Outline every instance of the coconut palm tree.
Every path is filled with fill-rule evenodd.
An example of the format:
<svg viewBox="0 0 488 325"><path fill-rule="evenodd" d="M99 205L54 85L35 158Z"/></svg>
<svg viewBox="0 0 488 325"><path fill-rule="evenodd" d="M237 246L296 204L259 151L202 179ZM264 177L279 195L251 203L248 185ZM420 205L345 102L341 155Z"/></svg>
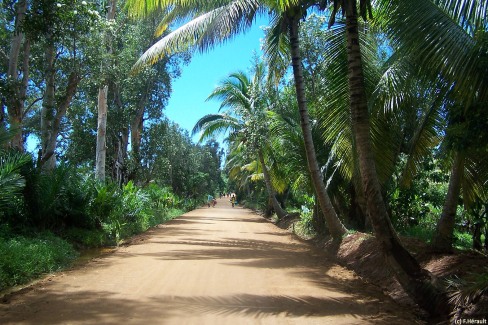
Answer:
<svg viewBox="0 0 488 325"><path fill-rule="evenodd" d="M169 11L162 25L177 19L190 18L191 21L172 32L154 45L139 59L134 68L139 69L145 64L153 63L171 51L179 51L191 48L204 51L246 29L251 25L257 15L264 12L270 14L272 24L266 52L270 55L279 54L283 48L287 48L291 54L294 79L308 166L319 203L325 215L330 233L336 239L340 239L346 230L335 211L323 183L314 148L304 87L303 70L299 48L300 40L298 31L300 22L311 8L325 9L330 1L269 0L199 1L195 0L181 1L156 1L128 0L128 7L134 11L143 12L157 4ZM347 47L349 99L353 140L355 145L364 194L367 199L367 206L376 237L394 274L405 289L420 305L433 313L445 314L446 297L432 283L429 275L401 244L391 224L378 179L370 136L370 124L367 99L365 89L358 26L357 1L334 1L331 24L333 24L337 12L342 11L345 18ZM367 13L371 13L371 5L369 0L359 0L360 14L365 18Z"/></svg>
<svg viewBox="0 0 488 325"><path fill-rule="evenodd" d="M486 27L488 23L488 5L487 1L467 0L458 1L448 0L429 1L425 0L415 0L393 4L388 1L378 1L385 28L398 55L410 57L428 75L434 78L441 76L443 82L451 87L450 98L463 107L465 121L471 116L479 115L479 105L485 105L488 100L488 80L487 51L488 47ZM483 161L479 156L482 152L476 150L476 158L459 148L452 151L452 166L448 192L433 244L434 249L440 251L452 251L454 222L459 194L462 186L466 202L470 201L465 193L473 193L474 183L465 181L468 179L482 181L481 177L472 177L474 169L479 176L483 168L484 163L472 165L476 161ZM474 138L482 136L480 129L469 137Z"/></svg>
<svg viewBox="0 0 488 325"><path fill-rule="evenodd" d="M293 98L294 94L292 90L293 86L289 85L280 92L280 101L276 109L268 113L270 138L274 158L279 162L280 169L275 171L279 174L279 179L286 179L290 190L296 198L305 195L314 197L314 191L307 165L307 158L305 152L303 138L300 123L300 118L294 102L289 97ZM321 171L324 183L327 189L331 194L331 200L336 210L341 211L336 203L342 199L342 194L335 185L340 184L342 179L337 171L340 167L340 163L337 161L336 156L329 144L322 141L320 136L321 128L319 121L312 124L312 132L318 160L321 166ZM313 227L319 233L324 233L326 224L323 215L319 210L318 202L314 198ZM313 114L312 117L315 121L317 114ZM342 214L347 217L347 212Z"/></svg>
<svg viewBox="0 0 488 325"><path fill-rule="evenodd" d="M298 28L300 20L306 15L308 9L315 7L324 8L325 1L306 1L290 0L260 1L256 0L212 1L156 1L129 0L126 5L131 13L142 14L159 6L168 12L160 26L164 27L170 22L187 18L191 18L189 22L164 37L143 54L133 67L136 71L146 64L152 64L170 52L194 49L205 51L216 44L231 38L238 33L250 27L257 15L267 12L271 17L273 34L269 39L267 52L271 55L279 55L278 49L282 49L282 44L289 44L297 95L297 99L301 120L301 124L307 157L308 167L320 206L325 215L329 231L334 239L340 240L347 230L338 217L333 207L322 180L322 176L318 165L310 127L310 120L304 92L303 76L299 46ZM160 32L165 30L161 27Z"/></svg>
<svg viewBox="0 0 488 325"><path fill-rule="evenodd" d="M235 142L239 142L256 154L261 168L270 202L272 202L273 208L279 218L285 217L287 213L282 208L276 198L276 192L273 186L268 168L265 159L267 131L266 116L266 109L272 105L271 98L264 82L264 64L257 64L255 70L254 76L251 80L246 73L242 72L233 73L216 88L206 100L217 99L221 101L220 109L225 111L219 114L210 114L203 117L197 122L193 129L193 135L201 131L200 142L215 136L217 132L230 131L229 140Z"/></svg>

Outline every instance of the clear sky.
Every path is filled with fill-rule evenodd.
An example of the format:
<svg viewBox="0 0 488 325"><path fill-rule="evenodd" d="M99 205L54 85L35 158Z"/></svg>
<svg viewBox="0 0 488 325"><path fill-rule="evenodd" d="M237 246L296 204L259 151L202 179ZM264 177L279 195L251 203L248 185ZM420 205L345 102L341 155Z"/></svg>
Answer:
<svg viewBox="0 0 488 325"><path fill-rule="evenodd" d="M250 30L223 44L202 54L197 52L194 53L190 64L182 67L182 72L181 76L173 81L173 90L167 107L165 113L168 118L190 132L197 121L205 115L218 112L220 103L215 100L206 102L206 99L217 85L231 73L239 70L248 71L252 64L251 60L254 52L261 56L260 47L261 40L264 36L261 26L267 25L267 19L261 18L254 24ZM194 136L194 141L197 141L198 137Z"/></svg>

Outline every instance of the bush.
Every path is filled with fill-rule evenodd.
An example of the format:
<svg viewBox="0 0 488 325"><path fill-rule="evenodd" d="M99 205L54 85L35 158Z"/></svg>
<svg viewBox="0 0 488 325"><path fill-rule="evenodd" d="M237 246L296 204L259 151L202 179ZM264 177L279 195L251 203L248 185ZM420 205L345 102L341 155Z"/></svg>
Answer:
<svg viewBox="0 0 488 325"><path fill-rule="evenodd" d="M313 214L313 210L304 205L302 205L300 213L300 219L296 226L296 231L301 235L306 237L315 235L316 233L314 227Z"/></svg>
<svg viewBox="0 0 488 325"><path fill-rule="evenodd" d="M111 244L106 232L101 229L94 229L72 228L68 228L62 233L63 238L72 243L77 248L85 248L100 247L107 246Z"/></svg>
<svg viewBox="0 0 488 325"><path fill-rule="evenodd" d="M454 233L455 242L454 245L457 249L462 249L466 250L467 249L471 249L473 244L473 240L472 235L468 233L460 232L457 230L455 230Z"/></svg>

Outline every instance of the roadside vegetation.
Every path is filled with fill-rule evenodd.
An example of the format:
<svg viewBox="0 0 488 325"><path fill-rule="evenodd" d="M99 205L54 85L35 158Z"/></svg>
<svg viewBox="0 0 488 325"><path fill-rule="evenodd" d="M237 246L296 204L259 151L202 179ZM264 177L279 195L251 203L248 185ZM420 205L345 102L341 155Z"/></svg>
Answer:
<svg viewBox="0 0 488 325"><path fill-rule="evenodd" d="M488 109L488 10L485 2L472 0L350 1L288 1L282 0L184 1L116 0L102 1L33 0L3 2L0 15L4 27L0 35L2 63L0 126L0 228L2 287L23 281L31 275L47 272L67 263L76 255L71 248L116 245L126 238L202 203L207 194L236 191L239 204L259 210L279 223L295 225L293 229L305 237L332 241L336 247L350 238L374 238L383 259L373 263L386 265L412 300L432 316L462 318L474 304L487 300L486 269L475 268L476 274L456 273L440 278L427 270L421 253L413 251L410 239L422 241L425 252L440 259L469 252L484 261L488 250ZM200 136L199 144L192 143L190 136L164 117L164 108L171 94L171 83L195 50L206 51L240 33L262 16L269 16L260 56L253 57L250 71L231 71L208 97L221 104L220 111L200 118L192 133ZM33 254L51 256L34 269L27 263L12 262ZM214 139L221 134L226 138L228 152L224 152ZM176 21L178 30L169 29Z"/></svg>
<svg viewBox="0 0 488 325"><path fill-rule="evenodd" d="M190 55L183 53L169 57L137 77L130 76L130 69L141 51L153 42L154 21L150 18L138 21L129 21L121 6L115 9L116 1L4 1L0 6L0 92L1 96L0 115L0 291L69 265L85 250L93 247L116 246L131 236L199 206L209 193L218 193L224 186L220 168L224 152L214 140L196 146L186 132L165 117L164 110L171 93L172 80L179 76L181 67L188 62Z"/></svg>
<svg viewBox="0 0 488 325"><path fill-rule="evenodd" d="M94 175L79 169L61 166L50 172L46 172L35 168L30 154L20 154L15 151L0 151L0 182L3 186L0 195L0 291L12 286L25 283L41 275L58 270L71 264L82 251L97 247L117 246L132 236L173 218L200 205L206 195L206 191L189 193L185 196L176 195L170 186L159 184L157 179L145 185L136 185L132 180L121 186L111 181L101 182L95 179ZM201 174L201 182L206 180Z"/></svg>

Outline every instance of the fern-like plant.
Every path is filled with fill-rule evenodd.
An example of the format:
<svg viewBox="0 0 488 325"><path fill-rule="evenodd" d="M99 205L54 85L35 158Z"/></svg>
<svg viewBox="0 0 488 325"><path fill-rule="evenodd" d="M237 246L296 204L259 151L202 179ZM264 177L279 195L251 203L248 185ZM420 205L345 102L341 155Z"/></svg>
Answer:
<svg viewBox="0 0 488 325"><path fill-rule="evenodd" d="M25 180L20 172L22 167L26 165L27 163L32 161L32 157L28 154L13 150L0 150L0 217L8 210L12 208L15 203L21 199L21 192L25 186ZM10 138L10 133L0 128L0 148L6 147L6 145Z"/></svg>
<svg viewBox="0 0 488 325"><path fill-rule="evenodd" d="M458 277L447 280L448 287L450 299L450 303L458 309L465 309L471 305L476 304L483 295L488 294L488 268L485 268L485 272L478 274L474 274L465 279L458 278Z"/></svg>

